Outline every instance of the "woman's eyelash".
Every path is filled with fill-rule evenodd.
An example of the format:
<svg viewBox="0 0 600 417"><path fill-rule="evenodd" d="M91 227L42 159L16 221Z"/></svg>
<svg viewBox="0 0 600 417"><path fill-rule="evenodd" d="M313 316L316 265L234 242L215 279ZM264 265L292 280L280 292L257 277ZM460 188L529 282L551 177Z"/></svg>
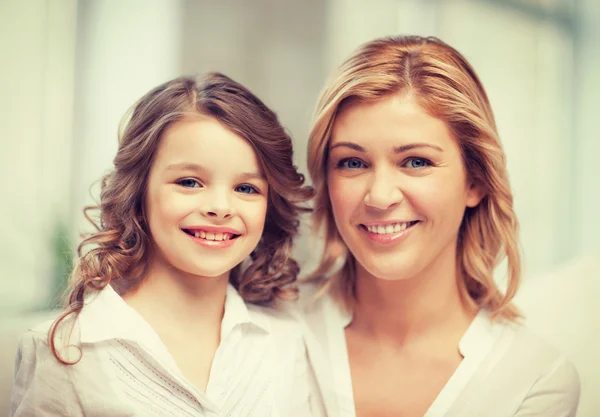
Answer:
<svg viewBox="0 0 600 417"><path fill-rule="evenodd" d="M433 166L432 162L426 158L418 157L410 157L401 162L401 166L404 167L412 169L420 169Z"/></svg>
<svg viewBox="0 0 600 417"><path fill-rule="evenodd" d="M186 188L200 188L202 187L201 183L197 180L192 178L182 178L184 179L177 180L176 183L177 184Z"/></svg>
<svg viewBox="0 0 600 417"><path fill-rule="evenodd" d="M405 168L416 169L420 169L428 167L435 166L429 159L420 157L410 157L403 160L399 165ZM337 162L336 168L347 169L359 169L366 168L367 164L358 158L354 157L350 157L348 158L344 158Z"/></svg>
<svg viewBox="0 0 600 417"><path fill-rule="evenodd" d="M347 169L360 169L366 167L366 165L363 161L358 158L352 157L348 157L350 158L344 158L337 162L336 167L336 168Z"/></svg>

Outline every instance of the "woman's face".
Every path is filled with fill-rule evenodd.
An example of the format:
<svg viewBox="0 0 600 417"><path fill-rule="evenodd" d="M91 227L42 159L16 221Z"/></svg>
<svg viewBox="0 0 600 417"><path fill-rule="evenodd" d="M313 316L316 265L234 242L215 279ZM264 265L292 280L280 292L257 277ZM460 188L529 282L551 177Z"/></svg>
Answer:
<svg viewBox="0 0 600 417"><path fill-rule="evenodd" d="M417 277L440 260L455 259L458 232L466 207L475 207L481 199L480 190L468 182L460 149L444 122L429 115L416 103L411 95L396 94L374 102L354 102L344 107L335 122L329 146L327 173L328 189L336 225L343 240L356 259L358 268L380 279L395 280Z"/></svg>

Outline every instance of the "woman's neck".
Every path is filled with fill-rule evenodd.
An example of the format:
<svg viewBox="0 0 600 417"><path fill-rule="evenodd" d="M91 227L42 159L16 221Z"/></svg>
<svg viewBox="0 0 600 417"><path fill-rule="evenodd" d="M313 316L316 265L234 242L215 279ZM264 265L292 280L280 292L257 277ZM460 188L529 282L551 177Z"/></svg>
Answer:
<svg viewBox="0 0 600 417"><path fill-rule="evenodd" d="M462 300L458 285L458 275L455 257L453 252L438 259L415 276L392 280L384 280L374 277L357 264L356 289L357 298L351 325L354 331L360 331L376 339L402 345L417 339L436 339L462 335L478 311L474 303L467 304Z"/></svg>

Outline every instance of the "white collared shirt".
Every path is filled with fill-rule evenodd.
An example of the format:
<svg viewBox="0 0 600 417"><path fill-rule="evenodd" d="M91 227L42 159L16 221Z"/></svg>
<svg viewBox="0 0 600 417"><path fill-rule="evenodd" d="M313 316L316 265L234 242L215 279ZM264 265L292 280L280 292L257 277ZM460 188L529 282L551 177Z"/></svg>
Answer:
<svg viewBox="0 0 600 417"><path fill-rule="evenodd" d="M200 392L185 377L153 328L109 286L87 298L70 341L77 340L82 352L81 359L76 365L61 365L54 357L47 344L48 323L33 329L22 337L16 359L15 382L12 395L10 416L159 416L221 416L225 417L310 416L308 372L304 345L298 325L284 313L246 304L234 288L229 284L221 328L221 341L213 360L206 392ZM67 348L60 350L70 359L78 358L77 349Z"/></svg>
<svg viewBox="0 0 600 417"><path fill-rule="evenodd" d="M481 309L459 342L459 349L463 357L462 361L423 417L511 417L516 416L575 417L579 399L580 386L578 374L573 365L558 352L520 325L503 321L491 321L487 311ZM317 386L310 389L321 392L321 409L329 417L356 417L349 360L344 328L353 320L329 296L325 295L319 299L307 302L303 311L305 336L310 360L316 378Z"/></svg>

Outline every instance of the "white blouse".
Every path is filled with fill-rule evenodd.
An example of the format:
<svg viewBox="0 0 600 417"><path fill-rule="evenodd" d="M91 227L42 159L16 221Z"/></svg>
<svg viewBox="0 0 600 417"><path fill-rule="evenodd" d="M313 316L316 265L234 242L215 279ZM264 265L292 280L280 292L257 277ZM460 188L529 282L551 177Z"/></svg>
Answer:
<svg viewBox="0 0 600 417"><path fill-rule="evenodd" d="M10 416L155 416L218 416L239 417L292 416L303 417L310 416L309 374L304 344L297 323L285 314L269 309L246 304L231 284L227 291L224 316L221 327L221 341L213 360L206 392L200 392L184 376L152 327L109 286L95 295L87 298L70 341L77 340L82 352L81 360L76 365L64 366L55 359L47 344L48 323L31 330L22 337L16 358L15 382L11 399ZM77 349L64 350L69 358L78 357Z"/></svg>
<svg viewBox="0 0 600 417"><path fill-rule="evenodd" d="M460 341L459 347L463 360L423 417L511 417L516 416L575 417L579 399L580 386L578 374L573 365L558 352L523 327L513 323L490 320L490 313L481 309ZM315 301L307 302L302 312L304 329L309 357L317 384L311 389L321 392L320 400L322 412L329 417L356 417L349 361L344 328L351 322L352 317L344 313L330 297L325 295Z"/></svg>

